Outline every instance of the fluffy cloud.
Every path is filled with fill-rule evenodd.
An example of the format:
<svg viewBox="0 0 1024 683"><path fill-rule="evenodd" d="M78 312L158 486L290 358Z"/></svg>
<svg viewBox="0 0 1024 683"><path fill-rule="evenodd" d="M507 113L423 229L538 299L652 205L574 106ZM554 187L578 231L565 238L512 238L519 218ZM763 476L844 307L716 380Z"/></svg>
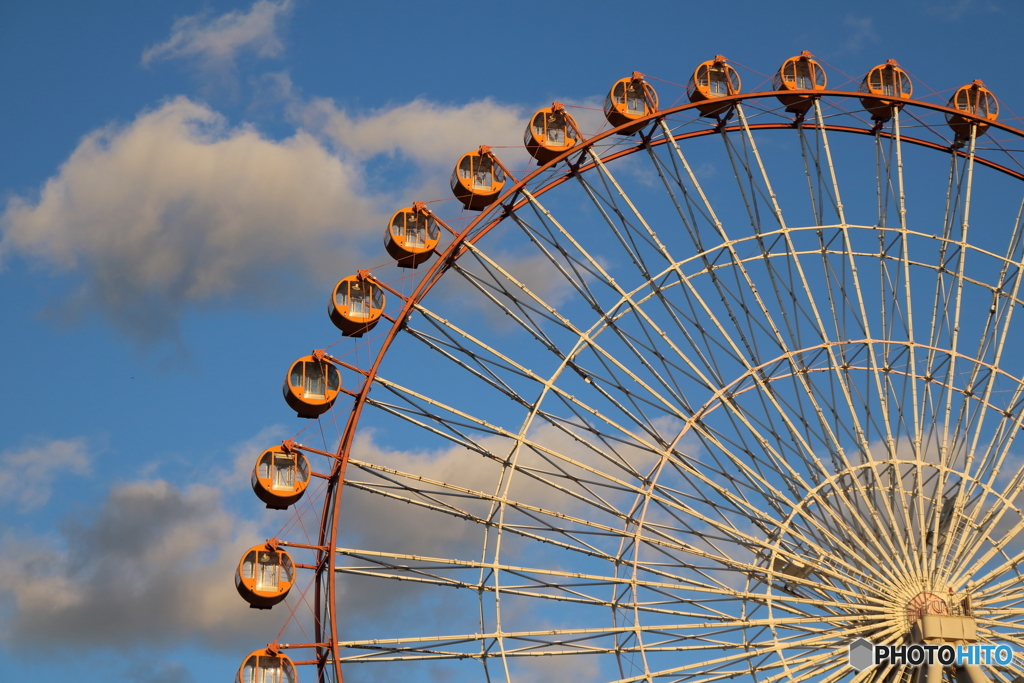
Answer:
<svg viewBox="0 0 1024 683"><path fill-rule="evenodd" d="M271 640L280 624L280 615L249 610L230 584L239 556L257 535L253 525L242 523L222 508L217 490L202 485L180 489L162 480L134 482L114 488L93 521L66 526L63 546L42 547L37 540L23 541L8 536L0 544L0 592L9 594L15 607L2 636L13 647L32 650L44 643L59 642L71 649L93 646L130 646L201 638L205 644L236 647Z"/></svg>
<svg viewBox="0 0 1024 683"><path fill-rule="evenodd" d="M88 471L91 460L84 439L56 440L15 449L9 449L0 453L0 503L15 502L18 510L24 512L43 505L50 499L52 481L57 476L64 473L83 474Z"/></svg>
<svg viewBox="0 0 1024 683"><path fill-rule="evenodd" d="M494 147L496 153L505 163L524 164L528 158L522 143L522 132L525 126L525 112L516 107L501 105L487 99L462 106L444 105L420 99L409 103L359 116L351 115L327 99L317 99L292 108L292 114L306 129L318 131L332 140L339 150L356 159L367 159L383 153L403 155L420 163L442 165L446 168L453 166L461 154L484 144Z"/></svg>
<svg viewBox="0 0 1024 683"><path fill-rule="evenodd" d="M275 57L285 49L278 35L279 22L290 14L292 7L292 0L273 2L266 0L257 0L248 12L233 11L212 19L205 13L179 18L172 25L171 34L166 41L147 48L142 55L142 63L147 65L154 61L176 58L196 58L203 67L218 69L232 67L237 54L244 49L250 49L261 57Z"/></svg>
<svg viewBox="0 0 1024 683"><path fill-rule="evenodd" d="M171 334L183 307L230 296L246 301L271 296L280 283L325 280L342 270L356 267L359 252L345 241L380 232L381 218L363 192L357 169L341 162L306 132L281 141L268 140L249 126L231 127L212 109L179 97L156 110L142 114L128 126L103 128L86 136L55 176L44 185L37 203L18 197L11 199L1 220L0 257L14 252L35 257L60 269L83 269L87 275L82 299L98 302L120 328L146 341Z"/></svg>
<svg viewBox="0 0 1024 683"><path fill-rule="evenodd" d="M420 101L354 118L323 100L301 114L311 125L282 140L269 139L249 125L233 126L209 107L181 96L139 116L128 125L112 125L88 134L35 198L13 197L0 218L0 260L16 255L33 258L58 270L78 270L85 276L81 289L70 297L66 309L73 315L97 304L121 331L145 343L173 337L183 309L229 300L246 305L282 301L284 291L300 295L340 274L381 260L380 235L388 213L402 202L447 194L447 173L436 169L452 164L460 152L482 142L511 141L521 128L518 110L486 101L450 108ZM412 170L402 181L375 186L366 182L367 166L383 155L401 156Z"/></svg>

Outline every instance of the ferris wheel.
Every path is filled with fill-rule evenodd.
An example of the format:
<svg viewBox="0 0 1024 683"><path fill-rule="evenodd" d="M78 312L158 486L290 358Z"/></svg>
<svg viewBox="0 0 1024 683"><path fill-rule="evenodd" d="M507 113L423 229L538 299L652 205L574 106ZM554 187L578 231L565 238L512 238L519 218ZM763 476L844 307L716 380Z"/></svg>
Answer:
<svg viewBox="0 0 1024 683"><path fill-rule="evenodd" d="M605 101L606 128L583 134L584 111L556 103L529 118L524 145L537 164L522 172L500 161L504 151L481 145L458 160L450 182L461 213L413 201L385 226L389 265L344 277L332 289L327 312L344 339L293 362L283 383L287 404L308 421L305 431L258 456L252 486L268 507L291 510L279 536L244 553L235 576L239 592L254 607L283 609L289 617L274 642L244 659L238 681L351 680L552 681L1024 681L1024 661L919 668L892 662L854 669L848 649L854 643L1001 644L1024 650L1024 526L1022 448L1014 443L1024 424L1021 275L1024 256L1022 132L998 121L998 102L979 80L940 98L913 98L913 81L893 59L870 70L855 90L829 89L823 65L805 53L786 61L763 89L744 93L738 68L720 55L697 66L685 89L636 73L613 84Z"/></svg>

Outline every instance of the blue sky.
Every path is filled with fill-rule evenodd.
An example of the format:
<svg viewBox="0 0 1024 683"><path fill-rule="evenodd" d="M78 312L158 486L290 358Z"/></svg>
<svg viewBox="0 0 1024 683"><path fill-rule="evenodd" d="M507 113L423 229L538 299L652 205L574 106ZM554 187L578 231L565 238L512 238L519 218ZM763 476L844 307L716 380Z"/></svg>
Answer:
<svg viewBox="0 0 1024 683"><path fill-rule="evenodd" d="M785 58L806 49L853 78L894 57L920 82L940 92L981 77L1002 101L1005 120L1024 113L1024 80L1018 58L1024 8L1018 2L977 0L780 4L740 1L717 8L706 3L331 3L313 0L141 3L44 1L0 4L0 320L0 360L6 380L0 402L0 643L9 680L216 681L232 676L242 655L275 637L281 614L251 614L231 588L231 566L241 551L279 528L248 489L246 469L260 449L303 428L280 399L280 380L291 360L330 339L322 309L328 286L340 276L388 260L378 240L388 214L413 199L445 199L448 172L460 153L484 143L514 147L530 112L553 101L599 103L611 83L635 70L672 82L684 83L695 64L718 54L769 76Z"/></svg>

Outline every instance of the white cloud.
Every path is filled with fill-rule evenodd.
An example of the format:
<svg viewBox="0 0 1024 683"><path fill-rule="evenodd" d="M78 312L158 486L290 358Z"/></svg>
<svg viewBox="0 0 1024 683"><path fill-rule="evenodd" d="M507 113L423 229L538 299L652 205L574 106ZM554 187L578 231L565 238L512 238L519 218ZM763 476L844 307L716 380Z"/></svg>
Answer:
<svg viewBox="0 0 1024 683"><path fill-rule="evenodd" d="M147 65L154 61L177 58L195 58L206 69L223 69L232 67L239 52L244 49L251 50L261 57L276 57L285 49L278 34L280 20L290 15L293 5L291 0L272 2L268 0L257 0L247 12L233 11L212 19L205 13L179 18L173 23L170 36L166 41L147 48L142 55L142 64Z"/></svg>
<svg viewBox="0 0 1024 683"><path fill-rule="evenodd" d="M110 126L87 135L57 173L44 185L37 203L18 196L10 200L0 222L4 235L0 245L0 257L16 252L64 270L82 268L87 278L78 299L99 303L119 328L145 342L173 334L182 308L229 297L248 303L272 296L280 283L321 282L358 266L359 258L352 241L369 234L379 235L384 220L365 196L358 168L341 162L308 134L301 131L281 142L267 139L248 126L229 127L221 115L185 98L178 98L122 127Z"/></svg>
<svg viewBox="0 0 1024 683"><path fill-rule="evenodd" d="M271 613L251 611L231 586L234 569L244 549L260 541L253 524L242 522L223 509L217 490L201 485L181 490L163 480L133 482L113 489L94 520L64 526L62 544L42 545L38 538L22 539L11 536L0 539L0 594L11 596L14 608L0 637L19 650L34 650L54 641L71 650L98 645L129 648L139 644L155 644L201 638L206 645L245 649L245 644L271 640L281 623L280 611Z"/></svg>
<svg viewBox="0 0 1024 683"><path fill-rule="evenodd" d="M348 158L365 160L381 154L400 154L421 164L439 165L450 171L462 154L483 145L492 146L495 154L507 165L525 165L528 156L522 142L522 133L526 124L526 112L517 107L499 104L489 99L469 103L463 106L445 105L421 99L362 115L352 115L336 106L332 100L322 98L291 107L291 114L305 128L323 135L332 141ZM445 173L441 179L446 183L448 178Z"/></svg>
<svg viewBox="0 0 1024 683"><path fill-rule="evenodd" d="M70 473L80 475L88 472L91 460L84 439L67 440L55 440L35 445L6 450L0 453L0 502L16 503L18 511L27 511L45 505L52 493L51 484L58 475Z"/></svg>
<svg viewBox="0 0 1024 683"><path fill-rule="evenodd" d="M128 125L111 125L86 135L56 174L43 185L38 198L12 197L0 219L0 261L17 254L62 271L80 271L85 277L79 290L69 295L61 313L73 317L98 306L123 333L145 343L173 338L184 309L226 302L255 306L289 301L362 266L383 261L380 237L388 214L399 206L430 197L450 197L446 176L459 154L483 142L508 143L521 134L520 110L486 101L448 107L419 101L355 118L321 100L303 114L315 128L301 128L288 139L272 140L248 125L232 126L213 109L182 96L141 114ZM367 181L367 165L390 153L410 170L398 183Z"/></svg>

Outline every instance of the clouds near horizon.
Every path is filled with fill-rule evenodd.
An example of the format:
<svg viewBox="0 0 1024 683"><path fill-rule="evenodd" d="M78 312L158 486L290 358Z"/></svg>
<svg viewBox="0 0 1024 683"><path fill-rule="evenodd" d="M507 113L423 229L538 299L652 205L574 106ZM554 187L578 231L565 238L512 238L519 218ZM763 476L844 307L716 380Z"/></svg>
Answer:
<svg viewBox="0 0 1024 683"><path fill-rule="evenodd" d="M255 525L224 510L218 490L199 484L181 488L162 480L143 480L115 486L93 518L64 524L61 544L41 543L39 538L21 538L10 533L0 540L0 592L12 597L14 608L0 638L23 652L36 650L44 643L60 641L63 649L77 650L97 646L131 648L141 644L161 644L201 638L205 644L236 648L272 634L280 624L279 615L252 611L230 586L235 566L244 549L258 541Z"/></svg>

